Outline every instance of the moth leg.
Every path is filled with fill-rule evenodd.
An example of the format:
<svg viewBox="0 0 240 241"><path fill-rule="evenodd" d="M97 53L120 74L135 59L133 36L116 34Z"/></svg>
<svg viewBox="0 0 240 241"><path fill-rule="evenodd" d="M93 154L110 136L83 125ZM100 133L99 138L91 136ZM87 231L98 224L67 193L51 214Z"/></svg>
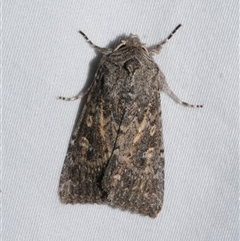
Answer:
<svg viewBox="0 0 240 241"><path fill-rule="evenodd" d="M92 43L92 41L81 31L79 31L79 32L91 46L92 47L102 53L106 55L112 52L113 50L110 48L103 48L96 45Z"/></svg>
<svg viewBox="0 0 240 241"><path fill-rule="evenodd" d="M154 55L159 53L163 46L163 45L167 43L175 33L182 25L180 23L171 33L167 38L160 43L155 46L154 47L154 48L149 50L149 54L153 56Z"/></svg>
<svg viewBox="0 0 240 241"><path fill-rule="evenodd" d="M67 101L73 101L79 99L80 99L86 95L88 93L92 86L92 83L85 91L81 92L77 95L72 97L66 97L58 96L55 98Z"/></svg>
<svg viewBox="0 0 240 241"><path fill-rule="evenodd" d="M185 106L195 108L201 108L204 106L202 105L196 105L190 104L181 100L170 88L167 83L165 79L165 77L161 72L160 83L161 89L164 91L170 96L178 103Z"/></svg>

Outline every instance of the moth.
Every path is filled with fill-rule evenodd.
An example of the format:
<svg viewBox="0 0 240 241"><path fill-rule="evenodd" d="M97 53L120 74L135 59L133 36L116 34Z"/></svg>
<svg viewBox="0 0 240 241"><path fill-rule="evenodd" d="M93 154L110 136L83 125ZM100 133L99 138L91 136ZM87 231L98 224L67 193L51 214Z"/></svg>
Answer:
<svg viewBox="0 0 240 241"><path fill-rule="evenodd" d="M169 87L163 74L152 57L159 53L165 43L166 44L181 25L178 25L166 39L152 48L148 48L140 40L138 36L132 34L113 49L99 47L92 43L84 33L80 32L89 44L103 55L93 81L88 90L72 98L58 97L63 100L72 101L87 95L86 102L73 132L69 145L60 178L59 193L61 202L74 204L79 203L106 203L136 213L155 218L163 206L164 186L164 153L160 96L160 89L168 94L178 103L190 107L203 107L199 105L191 105L179 99Z"/></svg>

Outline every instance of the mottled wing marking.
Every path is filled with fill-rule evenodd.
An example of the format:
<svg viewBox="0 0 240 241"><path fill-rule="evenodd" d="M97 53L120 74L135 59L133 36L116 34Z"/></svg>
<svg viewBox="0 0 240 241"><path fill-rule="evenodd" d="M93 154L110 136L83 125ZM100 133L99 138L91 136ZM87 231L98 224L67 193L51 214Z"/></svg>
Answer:
<svg viewBox="0 0 240 241"><path fill-rule="evenodd" d="M105 107L107 103L105 97L107 90L103 84L104 80L104 76L102 66L101 66L98 71L92 87L88 94L87 100L82 111L80 119L79 119L70 141L67 153L60 178L59 190L60 198L63 203L100 203L105 200L105 196L101 186L101 181L114 144L109 137L116 138L118 129L119 127L112 125L112 119Z"/></svg>
<svg viewBox="0 0 240 241"><path fill-rule="evenodd" d="M164 151L163 147L160 98L159 76L160 70L155 65L152 60L147 60L143 58L136 51L133 58L123 63L123 67L129 71L127 79L132 88L127 92L126 98L133 97L131 102L126 101L124 105L125 113L124 111L120 129L114 149L103 178L102 186L108 197L110 204L133 212L156 217L162 206L163 201L164 181ZM154 67L156 72L152 71L151 76L145 76L150 73L146 71L146 66ZM146 77L152 81L145 82L141 79Z"/></svg>

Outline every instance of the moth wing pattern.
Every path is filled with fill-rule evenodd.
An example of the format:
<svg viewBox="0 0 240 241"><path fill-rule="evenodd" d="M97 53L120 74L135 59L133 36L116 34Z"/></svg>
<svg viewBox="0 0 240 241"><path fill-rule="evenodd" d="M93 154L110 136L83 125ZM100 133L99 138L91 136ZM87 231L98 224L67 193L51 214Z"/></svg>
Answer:
<svg viewBox="0 0 240 241"><path fill-rule="evenodd" d="M73 132L64 163L60 179L59 190L60 198L63 203L99 203L106 202L113 206L155 218L163 206L164 184L164 154L161 111L160 90L164 90L168 94L179 104L190 107L202 107L202 105L193 105L183 101L175 95L168 85L163 74L155 62L152 56L160 51L162 47L173 35L181 25L178 25L164 41L151 49L147 49L137 36L131 34L127 39L122 41L115 49L102 48L93 44L84 33L80 32L91 46L104 54L92 85L87 94L87 100ZM69 98L59 97L60 99L75 100L81 96Z"/></svg>
<svg viewBox="0 0 240 241"><path fill-rule="evenodd" d="M160 69L150 60L146 60L136 53L128 62L129 63L138 61L142 66L134 73L132 77L128 77L129 83L134 83L129 95L136 97L132 101L126 102L124 108L125 110L116 143L103 178L102 187L106 191L108 200L111 205L125 209L135 213L156 217L162 207L164 190L164 153L162 131L159 78L160 78ZM144 82L144 86L140 83L143 83L142 78L147 78L151 81ZM146 66L151 66L153 70L152 72L147 71ZM122 66L127 66L125 61Z"/></svg>
<svg viewBox="0 0 240 241"><path fill-rule="evenodd" d="M62 170L60 178L59 189L60 200L64 203L100 203L104 201L104 193L101 186L101 181L108 161L113 147L112 140L106 138L105 130L107 129L108 135L115 139L117 134L117 132L111 124L112 122L110 116L106 112L105 107L106 103L105 94L102 85L104 77L104 72L101 65L100 65L91 88L88 93L87 99L82 111L79 119L77 122L70 141L67 153ZM104 118L104 116L108 116L108 118ZM105 127L109 124L108 128Z"/></svg>
<svg viewBox="0 0 240 241"><path fill-rule="evenodd" d="M161 116L160 107L159 69L152 59L146 58L137 48L122 54L120 61L118 51L112 54L112 58L103 57L93 85L88 94L86 102L71 139L62 171L59 190L61 200L65 203L99 203L107 201L112 205L150 216L155 217L161 208L163 200L164 165ZM122 175L123 179L118 183L116 178ZM151 81L141 81L151 77ZM149 73L148 68L154 70ZM113 184L110 188L109 184Z"/></svg>

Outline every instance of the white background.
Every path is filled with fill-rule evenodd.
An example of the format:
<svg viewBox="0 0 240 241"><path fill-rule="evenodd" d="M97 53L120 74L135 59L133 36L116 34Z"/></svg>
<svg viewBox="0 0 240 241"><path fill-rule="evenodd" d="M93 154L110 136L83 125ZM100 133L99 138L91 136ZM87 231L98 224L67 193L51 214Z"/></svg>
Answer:
<svg viewBox="0 0 240 241"><path fill-rule="evenodd" d="M59 1L39 0L8 0L3 5L3 165L3 176L2 189L3 205L2 236L3 240L142 240L173 241L200 240L239 240L238 225L238 199L239 195L238 178L238 133L239 98L238 53L238 1L194 1L190 0L176 1L163 0L119 1L106 0L92 1L63 0ZM163 116L164 140L166 158L165 171L165 195L163 208L156 219L149 218L112 208L106 205L64 205L60 203L57 191L59 179L68 144L79 106L80 101L70 102L55 100L58 95L73 96L92 80L101 56L92 49L77 31L82 30L94 43L102 47L111 46L130 33L138 34L143 42L151 46L163 40L179 23L183 25L155 59L164 73L170 86L179 97L191 103L204 104L204 109L192 109L178 105L163 92L161 96Z"/></svg>

